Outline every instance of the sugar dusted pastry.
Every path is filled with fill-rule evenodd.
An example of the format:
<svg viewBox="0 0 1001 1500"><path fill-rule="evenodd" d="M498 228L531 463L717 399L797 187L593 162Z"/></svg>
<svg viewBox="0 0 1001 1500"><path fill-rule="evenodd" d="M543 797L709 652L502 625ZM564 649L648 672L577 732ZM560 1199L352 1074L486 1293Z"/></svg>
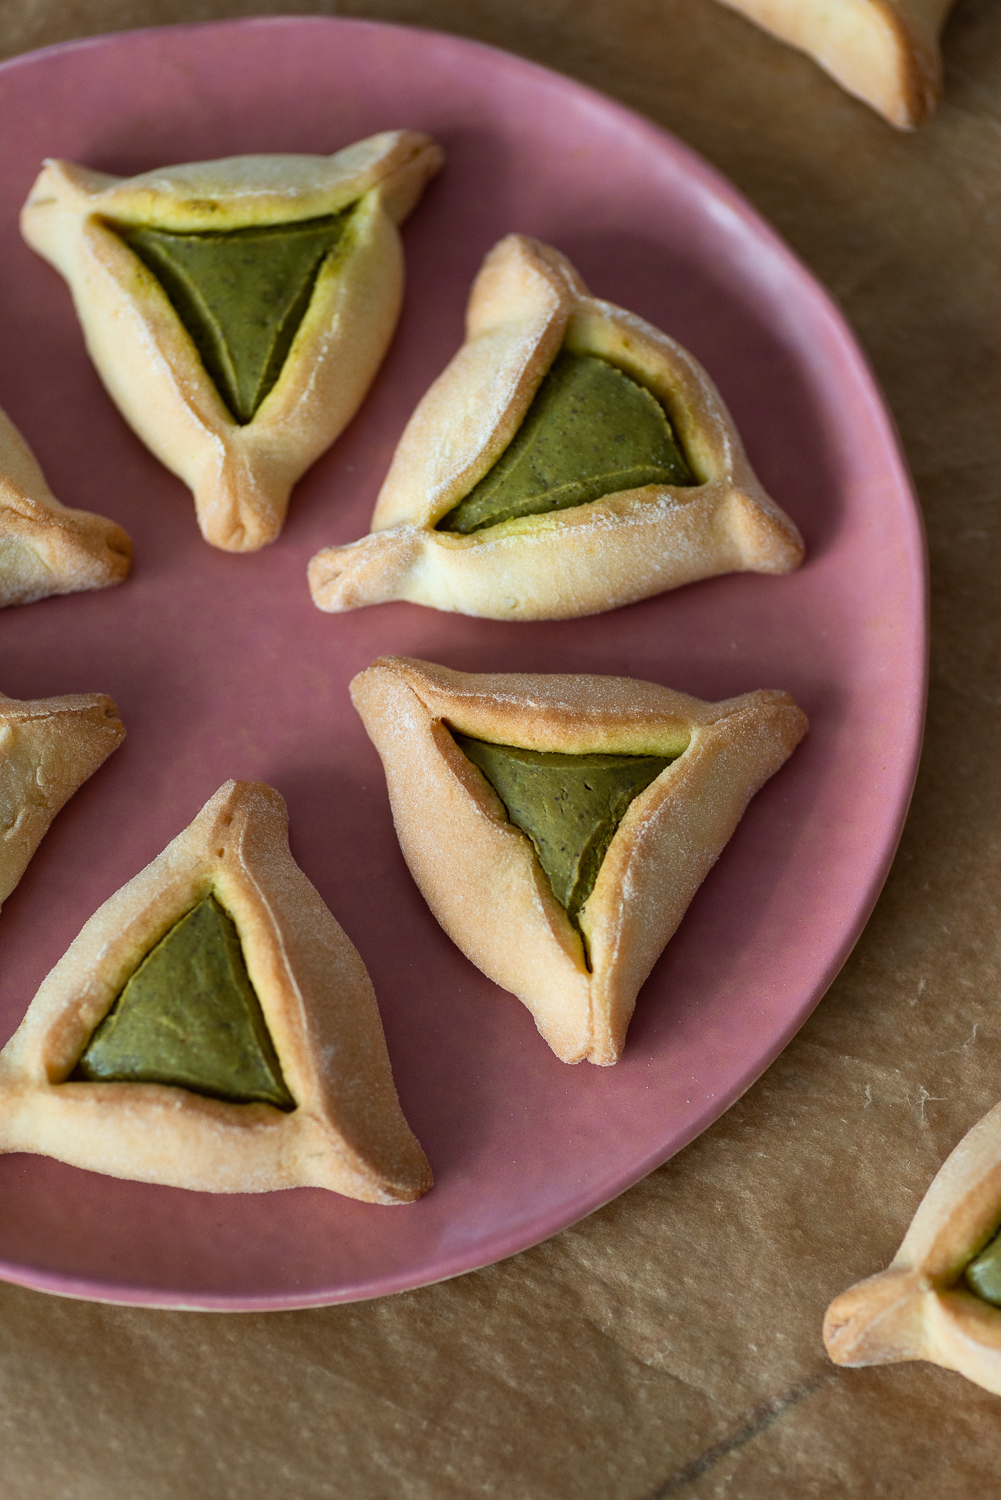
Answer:
<svg viewBox="0 0 1001 1500"><path fill-rule="evenodd" d="M489 618L520 620L568 618L605 611L714 574L747 570L778 574L799 566L804 548L795 526L759 486L730 417L706 372L679 345L633 314L591 297L576 271L562 254L523 235L510 235L491 250L474 284L468 308L466 343L416 408L400 441L372 517L372 534L353 545L325 548L310 562L309 583L317 607L332 613L396 599Z"/></svg>
<svg viewBox="0 0 1001 1500"><path fill-rule="evenodd" d="M473 674L403 657L382 658L352 681L351 695L384 765L397 833L410 870L441 926L475 964L526 1004L544 1038L563 1061L611 1064L619 1058L638 991L756 791L784 763L806 731L806 717L784 692L761 691L713 704L641 680L583 675Z"/></svg>
<svg viewBox="0 0 1001 1500"><path fill-rule="evenodd" d="M99 694L83 694L22 701L0 695L0 903L6 900L20 879L52 820L81 784L89 778L124 739L125 729L112 698Z"/></svg>
<svg viewBox="0 0 1001 1500"><path fill-rule="evenodd" d="M400 1110L371 981L359 955L288 851L286 805L270 786L230 781L162 854L99 909L40 987L18 1031L0 1054L0 1150L39 1153L110 1175L212 1192L254 1192L308 1184L381 1205L411 1202L432 1185L429 1167Z"/></svg>
<svg viewBox="0 0 1001 1500"><path fill-rule="evenodd" d="M841 1365L862 1366L923 1359L956 1371L993 1393L1001 1393L1001 1103L969 1130L938 1172L916 1212L902 1244L889 1268L854 1285L831 1303L824 1320L824 1341L832 1360Z"/></svg>
<svg viewBox="0 0 1001 1500"><path fill-rule="evenodd" d="M90 353L109 394L146 445L193 490L199 524L207 541L229 551L253 551L276 539L284 520L291 486L351 421L375 374L397 323L403 288L403 252L397 228L441 164L441 152L428 137L407 130L373 136L331 156L277 155L236 157L164 168L123 180L60 160L47 161L22 211L22 231L29 244L57 268L70 285Z"/></svg>
<svg viewBox="0 0 1001 1500"><path fill-rule="evenodd" d="M913 128L934 112L942 90L942 65L938 39L955 0L721 0L779 38L812 56L842 87L880 112L890 123L904 130Z"/></svg>
<svg viewBox="0 0 1001 1500"><path fill-rule="evenodd" d="M128 575L133 546L126 532L114 522L96 514L66 507L53 495L34 456L10 419L0 410L0 607L33 602L47 596L105 588L121 582Z"/></svg>

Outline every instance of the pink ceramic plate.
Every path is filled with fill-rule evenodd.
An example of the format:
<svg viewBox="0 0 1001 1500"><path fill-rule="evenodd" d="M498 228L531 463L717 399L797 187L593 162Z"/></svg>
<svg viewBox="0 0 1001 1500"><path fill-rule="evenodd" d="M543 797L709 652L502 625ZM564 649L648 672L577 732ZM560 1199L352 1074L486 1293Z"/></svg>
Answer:
<svg viewBox="0 0 1001 1500"><path fill-rule="evenodd" d="M136 541L134 575L117 591L47 601L0 615L0 688L18 698L97 689L115 696L128 727L128 743L62 812L0 919L3 1040L14 1030L40 981L99 903L162 849L227 777L265 779L290 805L293 852L362 953L376 985L403 1107L434 1167L437 1186L420 1204L396 1210L362 1205L319 1190L224 1198L119 1181L25 1155L0 1158L0 1276L44 1290L122 1302L221 1309L288 1308L375 1296L460 1273L533 1245L618 1194L703 1131L769 1065L824 993L858 936L888 870L912 788L923 717L926 592L921 525L891 423L863 356L826 294L730 186L682 145L609 101L523 61L452 37L348 20L275 19L145 31L60 47L0 67L0 402L28 437L61 499L118 519ZM460 342L466 291L485 251L509 230L529 232L567 251L596 293L635 310L691 347L723 389L763 482L805 532L809 561L798 575L722 577L592 620L540 625L488 623L397 604L332 618L315 611L306 592L305 563L319 546L362 536L394 444L414 403ZM395 842L380 765L347 698L350 676L382 653L412 654L467 670L582 671L640 676L711 699L765 686L788 688L812 719L811 736L755 801L641 995L623 1060L611 1070L559 1064L519 1003L481 977L441 932L409 878ZM380 377L353 427L298 486L284 535L265 553L234 558L201 542L188 493L133 438L97 384L63 282L19 241L16 214L45 155L124 174L191 159L265 151L328 152L374 131L403 125L430 131L446 148L447 167L405 229L409 283L405 317Z"/></svg>

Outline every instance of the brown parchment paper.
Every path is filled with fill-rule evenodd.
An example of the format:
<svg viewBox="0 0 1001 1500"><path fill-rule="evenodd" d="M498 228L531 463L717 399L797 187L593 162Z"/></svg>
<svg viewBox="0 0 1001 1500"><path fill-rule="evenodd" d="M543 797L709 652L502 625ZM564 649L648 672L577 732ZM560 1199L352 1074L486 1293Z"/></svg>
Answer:
<svg viewBox="0 0 1001 1500"><path fill-rule="evenodd" d="M930 531L934 624L929 737L912 813L886 890L851 960L810 1022L761 1081L703 1138L614 1204L534 1251L458 1281L379 1302L304 1313L243 1316L155 1313L67 1302L0 1285L0 1491L6 1500L252 1500L263 1497L429 1500L638 1500L855 1496L938 1500L998 1494L1001 1482L1001 1402L954 1375L920 1363L867 1371L836 1371L820 1345L821 1316L831 1296L888 1261L934 1171L967 1128L1001 1096L999 921L1001 834L1001 7L996 0L959 0L945 36L947 98L936 119L914 136L900 136L799 57L710 0L361 0L343 5L212 0L2 0L0 51L6 55L76 35L138 25L251 14L333 11L448 29L517 51L599 87L678 133L731 177L790 241L846 308L888 392L918 484Z"/></svg>

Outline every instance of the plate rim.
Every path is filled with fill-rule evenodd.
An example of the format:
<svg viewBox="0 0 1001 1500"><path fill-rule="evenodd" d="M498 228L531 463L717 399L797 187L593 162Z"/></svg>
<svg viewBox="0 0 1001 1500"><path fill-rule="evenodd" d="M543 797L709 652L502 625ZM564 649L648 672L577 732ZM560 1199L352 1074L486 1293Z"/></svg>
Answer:
<svg viewBox="0 0 1001 1500"><path fill-rule="evenodd" d="M493 1247L482 1259L457 1252L438 1260L449 1267L434 1275L402 1270L377 1277L378 1284L358 1283L306 1293L177 1293L99 1277L41 1270L0 1258L0 1281L71 1299L164 1310L250 1312L299 1310L365 1300L436 1284L496 1263L538 1245L613 1201L683 1149L712 1125L767 1071L820 1003L860 939L888 877L902 836L920 765L928 698L930 639L930 585L927 537L923 514L894 417L864 346L831 292L755 206L719 169L674 133L597 88L532 59L482 41L435 28L358 17L289 14L211 19L114 30L57 42L0 60L0 87L6 73L61 55L115 47L158 34L192 36L210 29L230 34L271 28L389 34L444 43L460 50L473 49L493 59L492 65L520 69L551 86L556 83L645 138L654 151L664 152L729 208L815 300L863 382L874 419L877 415L896 469L897 492L910 503L900 507L914 568L909 577L920 593L920 638L912 647L911 662L919 668L914 713L907 726L907 742L899 757L892 835L864 890L859 891L852 922L808 998L767 1049L755 1056L753 1068L720 1108L717 1103L697 1114L668 1151L652 1146L609 1191L603 1186L562 1215L539 1213L531 1226L493 1235Z"/></svg>

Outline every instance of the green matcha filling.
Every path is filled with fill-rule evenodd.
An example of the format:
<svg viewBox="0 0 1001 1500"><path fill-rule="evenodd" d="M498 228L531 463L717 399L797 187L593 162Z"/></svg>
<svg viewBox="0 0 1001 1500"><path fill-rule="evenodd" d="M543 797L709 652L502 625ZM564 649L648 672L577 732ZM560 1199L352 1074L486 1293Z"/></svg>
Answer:
<svg viewBox="0 0 1001 1500"><path fill-rule="evenodd" d="M349 211L297 223L215 232L178 233L149 228L119 228L119 233L159 281L197 349L224 402L239 423L247 423L276 382L312 296L321 265L340 240Z"/></svg>
<svg viewBox="0 0 1001 1500"><path fill-rule="evenodd" d="M982 1299L997 1306L1001 1306L1001 1232L966 1266L965 1278L970 1288Z"/></svg>
<svg viewBox="0 0 1001 1500"><path fill-rule="evenodd" d="M665 411L652 393L605 359L562 351L544 378L516 435L490 471L438 524L438 530L467 534L514 518L574 507L613 493L652 484L690 486L697 482L675 437Z"/></svg>
<svg viewBox="0 0 1001 1500"><path fill-rule="evenodd" d="M462 752L479 768L502 800L510 820L530 838L557 900L563 905L574 925L593 888L609 844L630 803L677 757L616 754L567 754L524 749L476 740L457 733L453 735Z"/></svg>
<svg viewBox="0 0 1001 1500"><path fill-rule="evenodd" d="M142 961L91 1038L72 1076L76 1080L98 1082L138 1082L167 1084L234 1103L268 1103L286 1111L294 1108L259 1002L248 975L236 926L212 895L180 919Z"/></svg>

